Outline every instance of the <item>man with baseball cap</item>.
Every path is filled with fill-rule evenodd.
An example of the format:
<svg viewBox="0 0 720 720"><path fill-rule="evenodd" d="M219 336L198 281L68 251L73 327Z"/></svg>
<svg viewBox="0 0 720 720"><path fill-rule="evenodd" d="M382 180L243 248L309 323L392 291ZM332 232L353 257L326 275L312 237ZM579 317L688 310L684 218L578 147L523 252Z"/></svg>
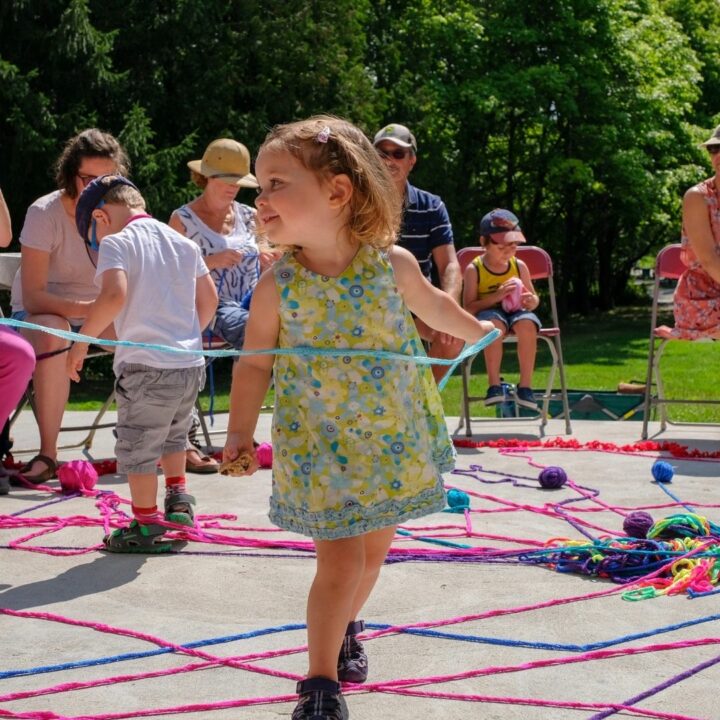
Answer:
<svg viewBox="0 0 720 720"><path fill-rule="evenodd" d="M415 256L425 277L432 282L434 268L439 282L439 286L459 303L462 289L462 276L455 249L451 223L445 205L440 197L409 184L408 177L417 160L417 144L414 135L406 126L392 122L379 130L374 137L373 144L385 163L398 191L404 198L402 223L397 244L405 248ZM462 348L462 341L450 335L434 330L416 318L416 325L421 338L430 343L428 356L442 358L455 357ZM437 381L446 373L446 366L431 366Z"/></svg>

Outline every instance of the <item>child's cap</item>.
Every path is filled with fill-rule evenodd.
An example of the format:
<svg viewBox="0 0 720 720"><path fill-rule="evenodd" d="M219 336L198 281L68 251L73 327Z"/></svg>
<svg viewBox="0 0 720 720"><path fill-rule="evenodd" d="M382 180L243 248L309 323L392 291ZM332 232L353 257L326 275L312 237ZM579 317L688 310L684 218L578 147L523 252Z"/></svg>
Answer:
<svg viewBox="0 0 720 720"><path fill-rule="evenodd" d="M93 210L97 208L109 190L118 185L127 185L139 191L137 187L128 179L123 176L115 174L106 174L91 181L84 189L78 199L75 214L76 225L79 233L84 241L88 242L88 233L91 223Z"/></svg>
<svg viewBox="0 0 720 720"><path fill-rule="evenodd" d="M216 178L227 184L242 187L256 188L259 186L255 176L250 173L250 153L244 145L232 139L226 138L221 138L210 143L206 149L201 160L193 160L186 163L190 170L208 178Z"/></svg>
<svg viewBox="0 0 720 720"><path fill-rule="evenodd" d="M525 243L527 242L521 230L518 219L513 213L508 210L502 209L495 209L483 216L480 221L478 229L478 234L484 236L490 237L493 241L501 243Z"/></svg>
<svg viewBox="0 0 720 720"><path fill-rule="evenodd" d="M387 125L377 132L374 137L373 144L375 146L384 141L388 141L403 148L412 148L416 153L417 149L417 145L415 137L407 127L396 123L392 123Z"/></svg>

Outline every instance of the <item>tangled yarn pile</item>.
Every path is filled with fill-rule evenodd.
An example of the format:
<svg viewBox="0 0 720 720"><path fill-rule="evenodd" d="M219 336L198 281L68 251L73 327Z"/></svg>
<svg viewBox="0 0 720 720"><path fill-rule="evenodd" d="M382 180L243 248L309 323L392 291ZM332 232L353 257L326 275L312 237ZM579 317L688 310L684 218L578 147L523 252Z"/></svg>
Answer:
<svg viewBox="0 0 720 720"><path fill-rule="evenodd" d="M577 573L610 579L617 583L633 583L635 587L622 595L624 600L642 600L664 595L711 592L720 582L720 535L712 533L717 528L704 517L691 513L671 515L656 522L648 529L646 537L603 537L591 542L552 538L547 544L548 550L527 555L522 561L548 565L559 572Z"/></svg>

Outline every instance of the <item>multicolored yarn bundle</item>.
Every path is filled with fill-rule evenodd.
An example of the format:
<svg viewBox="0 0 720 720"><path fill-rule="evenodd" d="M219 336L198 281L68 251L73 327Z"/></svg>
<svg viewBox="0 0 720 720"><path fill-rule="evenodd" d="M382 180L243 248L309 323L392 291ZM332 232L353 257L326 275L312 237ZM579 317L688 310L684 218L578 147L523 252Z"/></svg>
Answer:
<svg viewBox="0 0 720 720"><path fill-rule="evenodd" d="M646 537L639 536L623 538L603 537L591 542L554 538L546 544L553 550L527 554L521 559L526 562L548 565L559 572L584 574L610 579L617 583L633 583L633 589L621 595L625 600L639 600L685 592L702 593L712 591L720 582L720 536L711 534L712 526L706 518L692 513L671 515L656 522L646 531Z"/></svg>

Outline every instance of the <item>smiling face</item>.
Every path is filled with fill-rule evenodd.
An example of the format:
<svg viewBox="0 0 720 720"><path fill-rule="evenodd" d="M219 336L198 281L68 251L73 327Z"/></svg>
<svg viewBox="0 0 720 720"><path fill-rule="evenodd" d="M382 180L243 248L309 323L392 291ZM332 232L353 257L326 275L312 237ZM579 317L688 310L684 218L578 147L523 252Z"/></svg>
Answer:
<svg viewBox="0 0 720 720"><path fill-rule="evenodd" d="M334 176L327 180L319 178L315 173L303 166L299 160L285 150L268 148L261 151L256 162L256 175L261 189L255 203L258 210L259 226L270 242L276 245L306 247L318 246L337 240L346 224L347 197L342 195L338 183L345 184L347 180L346 176Z"/></svg>

